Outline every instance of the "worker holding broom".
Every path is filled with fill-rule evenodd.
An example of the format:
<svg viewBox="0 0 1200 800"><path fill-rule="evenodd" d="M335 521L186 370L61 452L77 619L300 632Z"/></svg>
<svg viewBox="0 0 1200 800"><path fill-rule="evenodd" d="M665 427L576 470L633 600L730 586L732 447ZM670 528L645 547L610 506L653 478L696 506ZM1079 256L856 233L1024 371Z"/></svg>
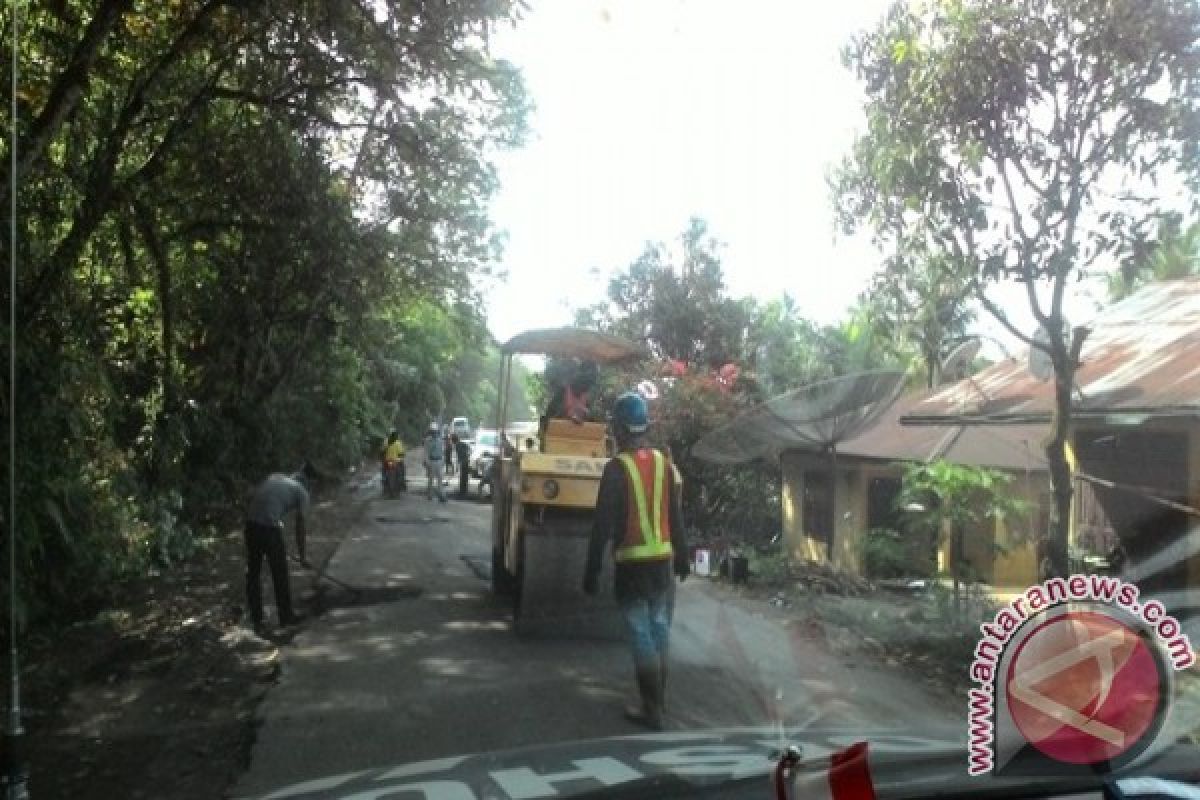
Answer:
<svg viewBox="0 0 1200 800"><path fill-rule="evenodd" d="M261 633L264 628L261 576L262 561L265 557L270 570L280 625L286 627L298 624L303 619L293 611L285 544L283 536L285 516L295 513L295 540L300 563L307 568L305 514L310 504L309 485L316 476L316 470L306 461L300 470L290 475L273 473L257 486L248 505L244 533L247 560L246 571L246 593L249 619L256 633Z"/></svg>

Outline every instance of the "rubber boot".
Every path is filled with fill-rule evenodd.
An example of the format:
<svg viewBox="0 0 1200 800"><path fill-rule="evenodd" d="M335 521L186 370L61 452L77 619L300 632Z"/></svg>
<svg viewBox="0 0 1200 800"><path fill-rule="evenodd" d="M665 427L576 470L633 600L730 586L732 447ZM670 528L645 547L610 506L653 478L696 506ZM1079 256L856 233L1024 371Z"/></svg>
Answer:
<svg viewBox="0 0 1200 800"><path fill-rule="evenodd" d="M662 730L663 725L662 720L661 693L663 686L661 672L657 664L637 667L636 677L641 699L641 708L633 707L626 709L625 716L629 720L652 730Z"/></svg>

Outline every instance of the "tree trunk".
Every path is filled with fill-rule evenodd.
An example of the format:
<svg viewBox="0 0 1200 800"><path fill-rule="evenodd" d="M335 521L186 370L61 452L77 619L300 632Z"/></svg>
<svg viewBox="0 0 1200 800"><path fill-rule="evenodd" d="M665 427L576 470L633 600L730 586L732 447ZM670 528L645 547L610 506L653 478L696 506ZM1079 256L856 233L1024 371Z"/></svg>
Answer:
<svg viewBox="0 0 1200 800"><path fill-rule="evenodd" d="M1040 580L1066 576L1069 570L1068 551L1070 521L1073 492L1071 470L1066 457L1066 449L1071 432L1072 400L1075 376L1085 335L1084 331L1076 330L1068 353L1066 343L1059 338L1052 342L1052 357L1055 363L1055 406L1052 418L1051 432L1045 448L1050 476L1053 503L1051 511L1049 530L1039 532L1038 558Z"/></svg>
<svg viewBox="0 0 1200 800"><path fill-rule="evenodd" d="M1051 435L1046 447L1053 503L1048 531L1042 532L1039 549L1039 571L1041 580L1065 576L1068 570L1067 551L1072 491L1070 469L1066 458L1065 447L1069 433L1070 405L1070 391L1063 393L1056 384L1055 400L1056 406L1053 418Z"/></svg>

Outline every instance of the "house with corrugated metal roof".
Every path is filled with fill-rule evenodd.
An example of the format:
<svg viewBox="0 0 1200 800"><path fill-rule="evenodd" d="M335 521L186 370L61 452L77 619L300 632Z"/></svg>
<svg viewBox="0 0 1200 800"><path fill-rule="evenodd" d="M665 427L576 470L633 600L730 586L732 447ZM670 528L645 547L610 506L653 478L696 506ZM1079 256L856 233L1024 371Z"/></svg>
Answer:
<svg viewBox="0 0 1200 800"><path fill-rule="evenodd" d="M902 372L884 370L852 374L800 388L771 399L705 435L692 449L693 456L715 463L730 464L762 459L779 463L782 473L781 511L785 550L793 559L825 561L862 574L868 533L879 528L899 532L907 527L896 504L906 466L943 459L955 463L1004 470L1011 475L1008 491L1021 499L1028 510L1021 518L989 522L963 534L965 571L983 582L1006 586L1020 584L1036 563L1035 531L1045 522L1049 507L1048 479L1041 445L1047 430L1045 425L1010 426L1000 429L957 424L934 427L904 427L899 420L928 399L931 392L902 393L905 376ZM898 543L911 557L912 573L949 570L948 543L937 554L931 541L918 542L913 532L905 530Z"/></svg>
<svg viewBox="0 0 1200 800"><path fill-rule="evenodd" d="M1035 527L1046 523L1050 503L1047 472L1042 442L1048 430L1046 425L1016 425L997 428L963 425L910 427L900 424L900 419L923 405L933 392L922 391L903 394L868 428L838 444L836 475L839 485L831 492L831 461L827 454L803 447L786 448L780 453L784 538L791 557L809 560L826 560L831 534L833 539L832 560L837 566L863 573L863 545L870 530L903 530L903 512L896 504L906 464L931 462L941 459L954 463L1002 470L1013 477L1008 490L1024 500L1029 510L1022 518L991 522L965 533L963 557L971 573L987 584L1002 587L1023 585L1036 568ZM947 571L949 555L944 546L938 555L940 571Z"/></svg>
<svg viewBox="0 0 1200 800"><path fill-rule="evenodd" d="M1023 519L995 523L967 533L965 558L974 574L1001 593L1037 582L1036 537L1049 526L1051 501L1044 449L1054 405L1053 383L1034 374L1027 353L1000 362L969 378L927 391L903 394L852 435L836 442L836 452L809 437L792 435L797 415L769 403L706 437L710 460L729 464L761 457L778 461L782 471L782 512L786 550L794 558L827 561L861 573L863 545L868 530L900 526L895 501L906 464L938 460L1004 470L1013 477L1010 488L1030 509ZM1153 592L1200 585L1200 535L1192 532L1200 507L1200 278L1155 283L1103 311L1092 321L1077 374L1071 443L1074 457L1074 492L1069 549L1072 570L1117 572ZM941 552L941 569L947 567L948 553ZM879 383L879 376L865 375L868 383Z"/></svg>
<svg viewBox="0 0 1200 800"><path fill-rule="evenodd" d="M1200 509L1200 277L1152 284L1104 310L1090 324L1076 376L1070 439L1075 458L1073 519L1069 548L1077 568L1083 569L1103 558L1115 558L1121 574L1150 591L1176 590L1200 584L1200 535L1193 531ZM905 410L898 418L906 430L927 430L932 437L947 425L1009 437L1012 431L1049 426L1054 404L1054 386L1031 372L1025 359L1013 359L994 365L971 378L938 389Z"/></svg>

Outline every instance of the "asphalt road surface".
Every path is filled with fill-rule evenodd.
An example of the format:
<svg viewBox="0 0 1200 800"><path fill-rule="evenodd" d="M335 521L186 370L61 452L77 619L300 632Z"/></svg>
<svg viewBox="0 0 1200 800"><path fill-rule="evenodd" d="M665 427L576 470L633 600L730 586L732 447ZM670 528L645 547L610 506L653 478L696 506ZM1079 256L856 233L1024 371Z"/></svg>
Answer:
<svg viewBox="0 0 1200 800"><path fill-rule="evenodd" d="M419 490L397 499L373 499L361 524L348 535L326 569L337 582L368 589L359 603L332 608L309 621L283 653L283 675L260 707L261 724L250 765L235 788L236 797L262 796L287 785L342 773L455 755L639 732L622 717L622 707L635 696L630 657L622 642L557 638L519 639L511 630L511 606L491 595L485 577L490 561L490 505L469 501L429 502ZM757 725L854 727L863 730L912 730L914 720L952 724L956 715L946 698L933 698L907 678L880 666L838 660L817 639L805 636L805 626L696 577L679 587L673 631L668 724L673 731ZM409 485L423 491L425 478L417 468Z"/></svg>

